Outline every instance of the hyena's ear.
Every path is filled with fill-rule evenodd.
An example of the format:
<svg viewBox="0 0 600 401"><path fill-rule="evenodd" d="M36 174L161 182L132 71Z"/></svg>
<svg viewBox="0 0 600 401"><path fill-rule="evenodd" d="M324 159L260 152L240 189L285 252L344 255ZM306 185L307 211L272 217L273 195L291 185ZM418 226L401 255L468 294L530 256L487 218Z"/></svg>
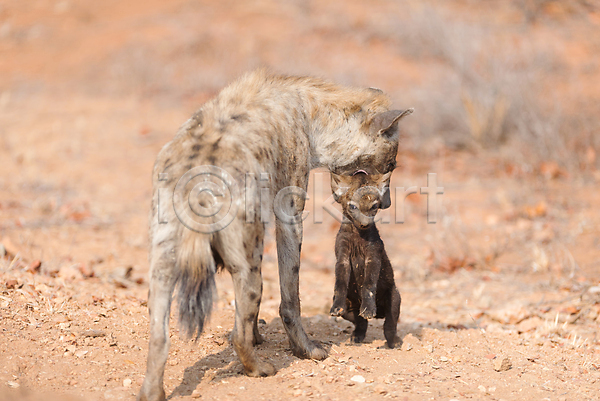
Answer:
<svg viewBox="0 0 600 401"><path fill-rule="evenodd" d="M397 124L400 119L412 113L414 109L410 108L404 111L400 110L392 110L376 114L372 119L370 129L374 132L382 136L387 139L393 139L397 134Z"/></svg>
<svg viewBox="0 0 600 401"><path fill-rule="evenodd" d="M339 198L347 191L350 186L351 176L343 175L339 175L331 172L331 187L335 201L339 203Z"/></svg>

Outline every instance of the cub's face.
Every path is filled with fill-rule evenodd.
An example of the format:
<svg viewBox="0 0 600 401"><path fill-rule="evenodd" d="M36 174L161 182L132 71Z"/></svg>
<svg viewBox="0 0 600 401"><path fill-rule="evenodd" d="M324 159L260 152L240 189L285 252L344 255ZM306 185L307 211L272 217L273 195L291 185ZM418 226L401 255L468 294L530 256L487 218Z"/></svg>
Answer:
<svg viewBox="0 0 600 401"><path fill-rule="evenodd" d="M334 198L342 207L344 216L349 219L356 228L363 229L374 223L375 217L379 209L389 207L389 184L391 173L376 175L368 175L363 172L359 172L351 176L331 174L331 184Z"/></svg>

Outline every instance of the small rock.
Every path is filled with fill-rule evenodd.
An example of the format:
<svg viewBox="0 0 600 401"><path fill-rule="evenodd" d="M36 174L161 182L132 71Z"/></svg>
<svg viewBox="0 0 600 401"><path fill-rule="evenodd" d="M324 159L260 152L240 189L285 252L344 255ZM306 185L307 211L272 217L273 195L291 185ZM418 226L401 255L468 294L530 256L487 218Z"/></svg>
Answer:
<svg viewBox="0 0 600 401"><path fill-rule="evenodd" d="M62 323L58 323L59 329L63 330L67 330L71 326L71 322L67 322L69 321Z"/></svg>
<svg viewBox="0 0 600 401"><path fill-rule="evenodd" d="M76 266L78 270L84 278L90 278L95 276L95 272L92 268L92 266L85 263L80 263Z"/></svg>
<svg viewBox="0 0 600 401"><path fill-rule="evenodd" d="M197 388L195 389L194 389L191 395L192 398L200 398L201 396L200 390Z"/></svg>
<svg viewBox="0 0 600 401"><path fill-rule="evenodd" d="M107 339L109 346L117 346L117 340L116 336L112 333L111 332L109 336L107 336Z"/></svg>
<svg viewBox="0 0 600 401"><path fill-rule="evenodd" d="M18 281L15 279L8 279L10 280L6 280L5 285L7 289L15 289L18 285Z"/></svg>
<svg viewBox="0 0 600 401"><path fill-rule="evenodd" d="M81 336L86 337L94 337L92 338L98 337L102 337L106 335L106 333L100 330L96 330L92 329L93 330L88 330L81 333Z"/></svg>
<svg viewBox="0 0 600 401"><path fill-rule="evenodd" d="M79 280L83 278L83 277L77 268L77 265L67 265L60 267L60 268L58 272L58 277L62 278L66 280Z"/></svg>
<svg viewBox="0 0 600 401"><path fill-rule="evenodd" d="M512 365L510 360L507 356L503 358L499 358L494 361L494 369L499 372L504 371L511 369Z"/></svg>
<svg viewBox="0 0 600 401"><path fill-rule="evenodd" d="M127 378L123 380L123 387L129 388L132 384L132 380L129 378Z"/></svg>
<svg viewBox="0 0 600 401"><path fill-rule="evenodd" d="M415 348L419 343L420 345L420 340L413 335L413 334L409 333L403 338L401 348L402 351L409 351Z"/></svg>
<svg viewBox="0 0 600 401"><path fill-rule="evenodd" d="M39 260L34 260L34 261L30 263L26 269L27 272L34 274L39 272L41 268L41 261Z"/></svg>
<svg viewBox="0 0 600 401"><path fill-rule="evenodd" d="M354 375L350 380L354 382L361 383L365 383L365 381L366 381L364 377L360 375Z"/></svg>
<svg viewBox="0 0 600 401"><path fill-rule="evenodd" d="M426 348L426 349L429 353L433 353L434 352L434 348L433 345L429 344L431 345L427 345Z"/></svg>
<svg viewBox="0 0 600 401"><path fill-rule="evenodd" d="M485 386L481 385L479 385L478 388L478 390L484 393L487 391Z"/></svg>
<svg viewBox="0 0 600 401"><path fill-rule="evenodd" d="M9 387L14 388L19 388L20 386L20 384L16 382L12 381L8 381L7 384Z"/></svg>
<svg viewBox="0 0 600 401"><path fill-rule="evenodd" d="M12 241L9 237L5 236L6 237L3 237L1 242L4 249L4 254L13 257L14 257L21 252L20 251L18 247L14 245Z"/></svg>
<svg viewBox="0 0 600 401"><path fill-rule="evenodd" d="M535 316L524 320L517 325L517 329L518 333L523 333L533 331L537 329L539 327L543 327L544 322L538 317Z"/></svg>
<svg viewBox="0 0 600 401"><path fill-rule="evenodd" d="M86 355L89 351L87 350L79 350L74 353L75 357L80 358L81 358Z"/></svg>

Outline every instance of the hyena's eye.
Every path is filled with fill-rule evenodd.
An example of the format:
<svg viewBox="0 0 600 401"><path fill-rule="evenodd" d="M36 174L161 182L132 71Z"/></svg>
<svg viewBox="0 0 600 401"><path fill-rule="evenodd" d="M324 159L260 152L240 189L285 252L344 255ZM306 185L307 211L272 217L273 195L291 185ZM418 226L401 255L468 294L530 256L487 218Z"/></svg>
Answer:
<svg viewBox="0 0 600 401"><path fill-rule="evenodd" d="M356 210L357 208L357 206L353 204L349 204L349 209L352 210Z"/></svg>
<svg viewBox="0 0 600 401"><path fill-rule="evenodd" d="M374 211L378 209L380 207L376 204L375 204L369 209L372 211Z"/></svg>
<svg viewBox="0 0 600 401"><path fill-rule="evenodd" d="M389 163L387 166L386 172L388 172L393 171L396 167L396 163Z"/></svg>

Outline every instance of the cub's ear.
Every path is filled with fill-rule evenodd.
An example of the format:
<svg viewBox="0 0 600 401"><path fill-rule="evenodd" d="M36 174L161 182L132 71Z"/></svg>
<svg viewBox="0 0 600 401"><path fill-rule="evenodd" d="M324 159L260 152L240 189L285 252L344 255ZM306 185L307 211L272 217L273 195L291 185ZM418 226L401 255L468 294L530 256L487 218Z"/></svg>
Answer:
<svg viewBox="0 0 600 401"><path fill-rule="evenodd" d="M376 114L371 121L370 127L371 131L380 135L387 139L391 139L397 135L397 124L400 119L412 113L414 109L410 108L404 111L398 110L392 110Z"/></svg>
<svg viewBox="0 0 600 401"><path fill-rule="evenodd" d="M331 172L331 187L335 201L339 203L339 198L347 191L350 186L351 176L343 175L339 175Z"/></svg>
<svg viewBox="0 0 600 401"><path fill-rule="evenodd" d="M388 209L391 205L390 190L389 186L390 184L390 180L392 172L387 173L377 177L376 183L381 197L381 209Z"/></svg>
<svg viewBox="0 0 600 401"><path fill-rule="evenodd" d="M382 189L381 200L381 204L380 208L383 209L388 209L391 205L390 190L391 189L387 186Z"/></svg>

